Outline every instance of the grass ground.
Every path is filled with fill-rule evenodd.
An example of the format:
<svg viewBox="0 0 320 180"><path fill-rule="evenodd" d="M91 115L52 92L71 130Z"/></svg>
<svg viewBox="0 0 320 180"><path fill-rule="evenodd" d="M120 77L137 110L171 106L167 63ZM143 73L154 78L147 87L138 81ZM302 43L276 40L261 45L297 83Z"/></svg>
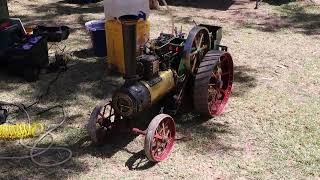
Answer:
<svg viewBox="0 0 320 180"><path fill-rule="evenodd" d="M83 25L87 20L103 18L103 7L101 3L88 5L76 5L54 0L43 0L23 1L11 0L9 6L11 15L21 18L26 25L44 24L51 25L56 24L69 25L72 29L72 34L65 44L76 55L70 65L69 70L61 75L57 82L53 85L49 96L45 97L42 102L32 109L36 111L55 104L64 104L68 117L66 124L55 133L55 144L71 148L74 154L72 160L63 166L52 168L44 168L34 165L30 160L12 161L0 161L0 179L145 179L149 178L158 179L284 179L320 179L320 62L320 8L304 2L276 4L265 2L259 10L253 10L254 3L245 0L232 2L226 11L217 10L213 7L207 8L199 2L196 6L192 3L182 6L178 3L171 7L178 26L188 32L193 25L193 21L224 26L223 44L228 45L235 62L235 86L233 95L223 115L206 121L201 120L197 117L187 116L180 119L178 126L179 136L189 137L177 142L168 160L155 165L147 162L143 155L143 137L131 138L119 137L114 140L119 143L98 147L91 146L84 128L91 111L100 100L110 96L112 91L121 83L121 78L108 75L104 62L91 56L87 51L90 46L90 41ZM33 83L25 83L20 79L0 73L0 100L30 104L44 91L48 83L56 74L42 75L40 81ZM151 36L155 37L162 31L170 31L169 15L162 10L152 12L150 19L151 23ZM42 117L33 116L49 124L59 121L59 112ZM1 141L1 153L10 151L15 148Z"/></svg>

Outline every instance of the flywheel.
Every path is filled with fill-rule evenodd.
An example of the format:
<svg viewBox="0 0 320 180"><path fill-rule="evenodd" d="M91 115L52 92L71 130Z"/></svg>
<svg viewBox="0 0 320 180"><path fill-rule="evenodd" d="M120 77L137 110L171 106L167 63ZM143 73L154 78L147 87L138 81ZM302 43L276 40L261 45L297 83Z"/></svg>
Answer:
<svg viewBox="0 0 320 180"><path fill-rule="evenodd" d="M184 66L192 75L196 71L198 66L205 55L211 48L211 44L210 35L208 29L204 27L200 26L195 26L190 32L188 36L184 47L182 59L181 64L182 62Z"/></svg>

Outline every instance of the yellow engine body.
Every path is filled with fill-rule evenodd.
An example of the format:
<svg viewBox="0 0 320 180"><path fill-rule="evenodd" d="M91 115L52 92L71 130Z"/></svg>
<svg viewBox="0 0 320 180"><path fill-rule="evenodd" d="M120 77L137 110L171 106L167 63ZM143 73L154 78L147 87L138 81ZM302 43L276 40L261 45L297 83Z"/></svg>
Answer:
<svg viewBox="0 0 320 180"><path fill-rule="evenodd" d="M161 98L169 93L175 86L175 81L174 74L172 70L168 70L166 71L160 71L159 74L162 80L160 82L153 86L151 86L145 81L141 81L147 88L149 90L151 97L151 104L153 104L159 100Z"/></svg>
<svg viewBox="0 0 320 180"><path fill-rule="evenodd" d="M106 28L107 54L107 62L110 69L114 71L119 73L124 74L125 69L124 52L124 48L122 30L122 25L120 21L113 19L115 20L107 20L105 24ZM150 34L150 24L148 20L144 21L145 20L140 19L137 24L137 55L139 55L140 49L140 47L144 45L149 38Z"/></svg>

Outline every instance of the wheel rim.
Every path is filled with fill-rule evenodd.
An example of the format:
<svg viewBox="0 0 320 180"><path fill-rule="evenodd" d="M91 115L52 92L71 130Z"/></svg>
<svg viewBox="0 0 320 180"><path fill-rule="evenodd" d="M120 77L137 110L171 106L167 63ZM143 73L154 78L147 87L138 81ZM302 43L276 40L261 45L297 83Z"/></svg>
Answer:
<svg viewBox="0 0 320 180"><path fill-rule="evenodd" d="M114 110L111 105L111 100L107 100L103 101L97 105L91 114L89 122L87 126L88 132L93 142L98 143L98 144L102 143L105 138L107 134L113 127L115 123L119 118L114 112Z"/></svg>
<svg viewBox="0 0 320 180"><path fill-rule="evenodd" d="M207 29L203 27L198 26L191 30L187 40L186 45L185 43L184 55L183 55L186 68L193 74L197 71L197 68L205 55L209 50L211 45L209 33Z"/></svg>
<svg viewBox="0 0 320 180"><path fill-rule="evenodd" d="M150 123L151 127L149 125L146 143L149 145L147 146L146 147L146 154L149 160L153 161L158 162L162 161L167 158L173 147L175 140L175 132L176 134L175 124L173 118L168 115L164 115L162 114L154 118L153 122ZM155 122L157 123L152 123Z"/></svg>
<svg viewBox="0 0 320 180"><path fill-rule="evenodd" d="M224 54L223 57L222 55L218 64L214 69L212 73L208 87L208 106L210 114L214 116L215 115L220 115L222 112L225 106L226 105L231 94L233 83L233 65L232 58L228 54Z"/></svg>

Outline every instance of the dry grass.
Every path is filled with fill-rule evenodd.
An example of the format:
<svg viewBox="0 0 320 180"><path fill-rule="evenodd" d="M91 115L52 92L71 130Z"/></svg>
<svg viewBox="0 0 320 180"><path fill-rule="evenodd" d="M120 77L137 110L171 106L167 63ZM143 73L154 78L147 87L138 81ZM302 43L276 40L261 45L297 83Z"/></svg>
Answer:
<svg viewBox="0 0 320 180"><path fill-rule="evenodd" d="M192 7L172 6L178 27L182 26L186 33L193 25L193 21L220 25L224 27L223 43L229 47L234 59L236 67L235 90L226 111L222 116L206 121L201 120L196 116L183 116L178 126L179 134L188 138L177 142L169 159L156 165L148 163L142 153L143 137L132 138L118 137L115 145L111 144L101 147L94 147L90 145L83 127L88 119L91 110L99 100L110 96L111 92L121 83L121 79L108 75L103 62L84 53L85 58L77 57L72 62L69 70L63 74L53 86L50 94L34 110L57 104L65 105L68 116L67 123L56 134L56 144L71 148L74 153L73 159L63 166L49 169L36 167L29 160L21 161L1 161L0 172L0 179L66 179L145 179L149 178L158 179L168 178L173 179L183 178L191 179L320 179L320 133L319 129L320 119L320 31L319 27L320 8L302 3L292 3L276 6L265 3L259 10L253 10L254 4L243 1L238 1L226 11ZM12 15L22 18L23 22L29 25L41 23L65 24L74 29L70 37L66 42L70 51L79 51L89 47L89 38L84 29L83 25L86 21L103 17L102 4L82 5L72 5L54 0L40 1L13 1L8 4ZM21 79L10 77L2 73L0 77L0 100L7 101L30 103L39 95L44 92L49 80L54 78L55 74L42 75L38 83L25 83ZM169 31L169 16L163 11L153 11L150 17L152 36L156 37L161 31ZM57 112L40 118L48 124L60 117ZM3 147L2 151L10 150L9 147Z"/></svg>

